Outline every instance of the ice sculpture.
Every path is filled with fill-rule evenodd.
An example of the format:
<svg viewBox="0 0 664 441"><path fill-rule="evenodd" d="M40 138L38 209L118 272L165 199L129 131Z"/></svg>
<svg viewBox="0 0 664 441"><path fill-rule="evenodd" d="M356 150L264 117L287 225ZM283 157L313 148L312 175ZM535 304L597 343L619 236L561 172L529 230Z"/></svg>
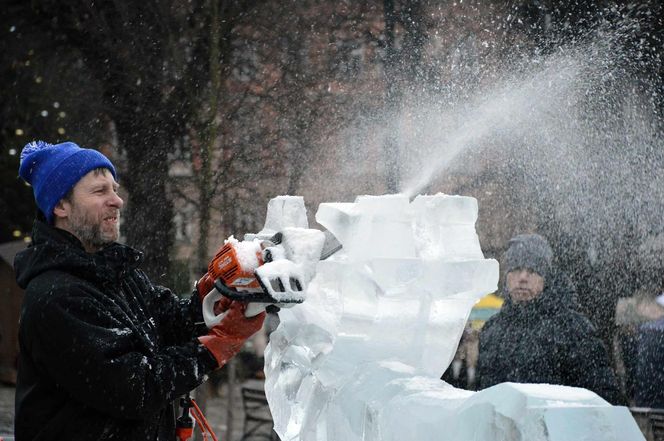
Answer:
<svg viewBox="0 0 664 441"><path fill-rule="evenodd" d="M591 391L563 386L502 384L477 393L454 388L439 379L452 360L472 306L481 296L495 290L498 279L498 262L484 259L474 227L478 212L475 198L438 194L434 196L419 196L411 202L403 195L361 196L353 203L325 203L320 205L315 219L334 234L343 245L341 252L318 264L317 273L309 288L305 303L280 312L281 324L273 334L265 353L266 391L276 430L283 441L494 440L643 440L642 436L626 407L613 407Z"/></svg>

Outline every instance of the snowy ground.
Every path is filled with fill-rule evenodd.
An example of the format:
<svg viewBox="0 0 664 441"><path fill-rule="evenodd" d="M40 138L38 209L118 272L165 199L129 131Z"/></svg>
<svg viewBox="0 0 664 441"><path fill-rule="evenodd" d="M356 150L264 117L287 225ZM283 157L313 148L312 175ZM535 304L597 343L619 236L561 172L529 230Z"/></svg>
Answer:
<svg viewBox="0 0 664 441"><path fill-rule="evenodd" d="M231 441L237 441L241 439L243 434L244 415L242 405L242 401L239 388L235 391L234 396L233 428L233 436L229 438L226 435L227 428L226 423L228 404L228 389L225 385L219 389L219 395L214 397L210 397L207 406L206 416L211 424L218 438ZM4 438L4 441L13 441L14 395L15 397L15 389L4 385L0 385L0 438ZM254 387L259 384L252 384Z"/></svg>

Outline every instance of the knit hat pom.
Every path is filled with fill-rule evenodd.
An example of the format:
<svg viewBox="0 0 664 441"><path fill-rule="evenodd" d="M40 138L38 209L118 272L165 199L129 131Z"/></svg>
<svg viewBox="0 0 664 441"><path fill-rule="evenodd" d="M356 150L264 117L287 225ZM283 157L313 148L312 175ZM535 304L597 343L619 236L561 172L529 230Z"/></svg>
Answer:
<svg viewBox="0 0 664 441"><path fill-rule="evenodd" d="M54 147L54 145L43 141L34 141L25 145L21 153L20 158L21 163L25 158L25 157L31 154L41 150Z"/></svg>

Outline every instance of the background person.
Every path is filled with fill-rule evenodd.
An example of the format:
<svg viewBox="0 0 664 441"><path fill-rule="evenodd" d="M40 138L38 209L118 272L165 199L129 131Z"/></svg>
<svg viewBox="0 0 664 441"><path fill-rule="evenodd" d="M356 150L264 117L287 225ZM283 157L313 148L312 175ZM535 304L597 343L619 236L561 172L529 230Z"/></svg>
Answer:
<svg viewBox="0 0 664 441"><path fill-rule="evenodd" d="M505 257L507 298L500 311L485 324L480 335L478 370L479 389L483 389L504 382L556 384L586 388L596 393L613 404L623 404L624 400L619 391L615 376L610 366L607 352L590 321L567 304L574 297L568 292L569 286L551 286L551 281L556 280L552 272L552 249L542 236L534 234L523 234L511 239Z"/></svg>
<svg viewBox="0 0 664 441"><path fill-rule="evenodd" d="M636 406L653 408L664 409L664 317L643 324L639 327L638 340L638 353L636 370L635 393L635 398ZM664 304L664 295L660 295L657 299L659 303Z"/></svg>

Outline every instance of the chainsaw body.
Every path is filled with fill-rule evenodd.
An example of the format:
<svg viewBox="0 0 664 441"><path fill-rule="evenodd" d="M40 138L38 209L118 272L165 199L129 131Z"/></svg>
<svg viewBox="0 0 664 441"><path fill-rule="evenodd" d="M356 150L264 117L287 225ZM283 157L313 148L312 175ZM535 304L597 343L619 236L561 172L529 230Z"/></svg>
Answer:
<svg viewBox="0 0 664 441"><path fill-rule="evenodd" d="M255 274L255 269L264 264L262 246L256 241L245 241L227 240L225 244L220 248L209 264L208 273L214 281L215 287L225 294L222 290L228 290L227 297L237 301L248 293L262 293L263 291Z"/></svg>
<svg viewBox="0 0 664 441"><path fill-rule="evenodd" d="M267 305L274 304L280 307L287 307L304 301L306 285L313 276L313 271L323 251L326 236L318 230L297 228L291 228L264 240L258 239L239 241L231 236L217 252L208 267L208 272L197 282L197 288L200 293L208 293L203 300L203 316L208 327L216 326L224 315L214 315L214 304L223 296L231 300L249 303L245 315L249 317L259 314Z"/></svg>

